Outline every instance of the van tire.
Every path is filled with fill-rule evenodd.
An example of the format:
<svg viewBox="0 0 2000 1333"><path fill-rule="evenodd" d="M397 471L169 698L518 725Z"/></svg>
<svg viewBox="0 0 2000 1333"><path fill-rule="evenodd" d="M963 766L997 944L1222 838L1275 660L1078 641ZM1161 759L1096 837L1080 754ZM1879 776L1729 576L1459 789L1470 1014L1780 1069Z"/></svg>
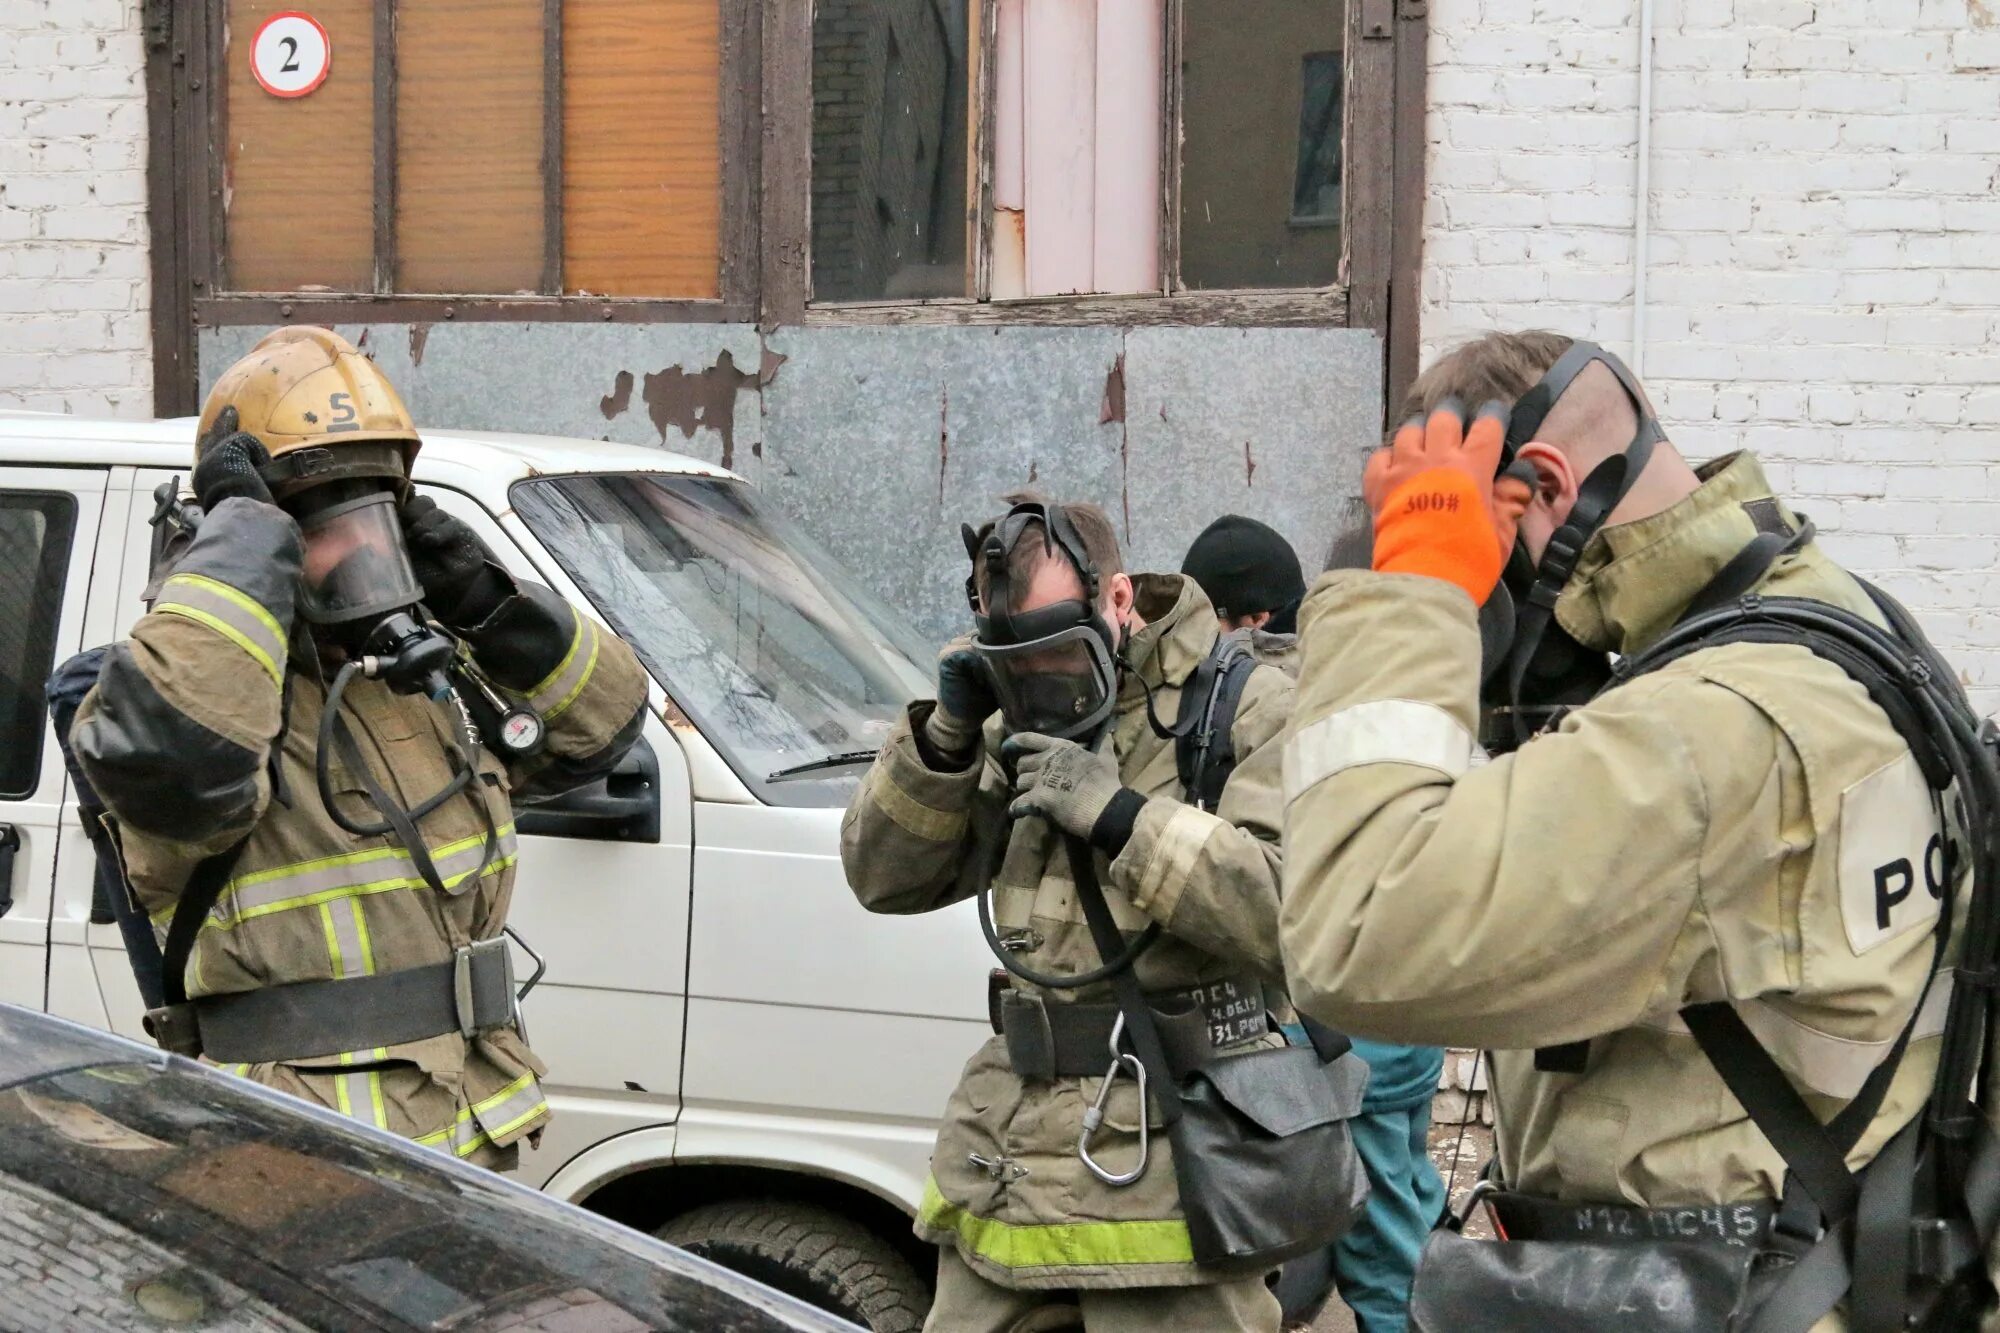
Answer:
<svg viewBox="0 0 2000 1333"><path fill-rule="evenodd" d="M657 1231L658 1238L880 1333L919 1333L932 1300L928 1286L897 1247L854 1221L822 1206L781 1200L741 1200L700 1206L670 1220Z"/></svg>

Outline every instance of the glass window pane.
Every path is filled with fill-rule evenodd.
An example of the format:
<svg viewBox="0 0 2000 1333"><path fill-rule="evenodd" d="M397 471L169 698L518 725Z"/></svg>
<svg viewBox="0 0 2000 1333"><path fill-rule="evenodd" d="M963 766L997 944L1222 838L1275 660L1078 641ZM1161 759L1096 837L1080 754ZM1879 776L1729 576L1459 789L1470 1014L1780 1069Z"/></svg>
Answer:
<svg viewBox="0 0 2000 1333"><path fill-rule="evenodd" d="M1184 0L1180 260L1182 283L1191 288L1318 287L1336 281L1340 251L1341 68L1346 6L1339 0L1262 0L1256 23L1245 23L1241 5L1227 0Z"/></svg>
<svg viewBox="0 0 2000 1333"><path fill-rule="evenodd" d="M286 99L265 92L254 79L249 58L253 36L268 17L294 8L293 0L229 0L225 88L227 286L236 291L370 291L373 286L373 5L371 0L317 0L310 13L327 31L331 55L326 81L308 95Z"/></svg>
<svg viewBox="0 0 2000 1333"><path fill-rule="evenodd" d="M0 797L23 798L35 793L41 762L45 709L44 685L53 667L53 649L75 516L75 501L65 494L0 493Z"/></svg>
<svg viewBox="0 0 2000 1333"><path fill-rule="evenodd" d="M968 6L963 0L819 0L813 16L812 274L814 299L825 301L935 298L967 295L966 197Z"/></svg>
<svg viewBox="0 0 2000 1333"><path fill-rule="evenodd" d="M867 762L846 758L881 746L908 698L929 688L928 649L836 563L742 484L708 478L655 475L607 475L519 483L511 492L517 511L674 699L762 799L779 805L844 805Z"/></svg>
<svg viewBox="0 0 2000 1333"><path fill-rule="evenodd" d="M399 0L397 8L397 291L425 293L512 293L537 290L543 269L544 0Z"/></svg>
<svg viewBox="0 0 2000 1333"><path fill-rule="evenodd" d="M1308 54L1303 60L1302 96L1293 205L1293 222L1339 222L1341 209L1342 163L1342 54L1337 51Z"/></svg>
<svg viewBox="0 0 2000 1333"><path fill-rule="evenodd" d="M709 299L719 296L721 195L720 158L720 0L567 0L563 7L563 218L566 291L607 296Z"/></svg>

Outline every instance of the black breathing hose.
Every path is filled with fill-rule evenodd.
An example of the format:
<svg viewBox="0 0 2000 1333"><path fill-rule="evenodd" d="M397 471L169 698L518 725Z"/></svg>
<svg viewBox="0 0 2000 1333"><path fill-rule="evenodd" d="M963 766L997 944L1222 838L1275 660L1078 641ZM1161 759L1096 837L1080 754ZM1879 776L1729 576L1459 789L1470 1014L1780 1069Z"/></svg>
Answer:
<svg viewBox="0 0 2000 1333"><path fill-rule="evenodd" d="M351 659L341 666L327 694L319 725L315 758L315 778L322 805L336 824L349 833L365 837L392 834L405 845L425 883L442 894L450 891L436 870L428 850L416 828L417 822L469 787L477 774L476 742L463 724L451 728L458 744L460 768L442 787L413 807L400 807L367 770L367 762L338 711L348 686L363 664ZM341 747L368 797L384 818L378 822L356 819L342 810L331 788L330 759L335 744ZM484 876L499 851L500 836L487 803L474 791L471 797L485 825L485 841L479 866L456 882L473 885Z"/></svg>

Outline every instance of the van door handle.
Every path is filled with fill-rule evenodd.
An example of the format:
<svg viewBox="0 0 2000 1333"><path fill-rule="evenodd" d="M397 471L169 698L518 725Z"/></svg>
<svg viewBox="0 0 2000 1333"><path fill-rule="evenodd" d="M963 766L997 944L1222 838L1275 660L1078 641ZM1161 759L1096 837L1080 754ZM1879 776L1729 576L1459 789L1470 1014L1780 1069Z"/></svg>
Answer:
<svg viewBox="0 0 2000 1333"><path fill-rule="evenodd" d="M13 873L16 854L21 844L18 828L10 824L0 824L0 917L4 917L13 905Z"/></svg>

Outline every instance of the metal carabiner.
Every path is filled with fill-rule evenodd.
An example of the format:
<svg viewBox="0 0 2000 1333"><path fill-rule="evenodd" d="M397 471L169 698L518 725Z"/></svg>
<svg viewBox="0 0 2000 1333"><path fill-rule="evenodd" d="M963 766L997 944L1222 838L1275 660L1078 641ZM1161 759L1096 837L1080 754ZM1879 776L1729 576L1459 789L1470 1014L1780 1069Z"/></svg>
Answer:
<svg viewBox="0 0 2000 1333"><path fill-rule="evenodd" d="M1145 1066L1136 1055L1121 1051L1120 1043L1125 1027L1125 1017L1121 1012L1115 1020L1109 1043L1112 1059L1094 1101L1084 1114L1077 1147L1077 1155L1086 1168L1103 1183L1114 1188L1127 1186L1137 1181L1146 1171L1149 1155L1149 1135L1147 1098L1148 1082ZM1090 1143L1103 1122L1105 1109L1111 1092L1122 1070L1130 1070L1138 1089L1138 1120L1139 1154L1135 1165L1129 1172L1117 1173L1108 1170L1091 1156Z"/></svg>

